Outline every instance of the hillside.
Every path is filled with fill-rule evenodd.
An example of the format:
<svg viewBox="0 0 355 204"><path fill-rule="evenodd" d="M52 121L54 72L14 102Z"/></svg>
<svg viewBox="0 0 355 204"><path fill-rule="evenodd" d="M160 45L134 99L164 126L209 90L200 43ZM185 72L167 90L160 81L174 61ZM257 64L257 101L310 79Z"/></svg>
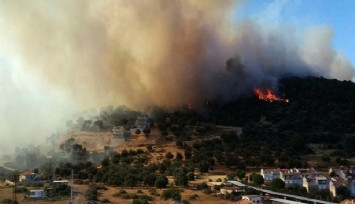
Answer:
<svg viewBox="0 0 355 204"><path fill-rule="evenodd" d="M250 182L248 177L262 168L270 167L289 168L300 168L313 167L325 173L332 166L346 166L354 164L355 128L354 118L355 112L355 83L309 77L307 78L281 78L276 94L283 100L274 101L262 100L255 95L238 99L232 102L220 104L216 101L209 101L201 107L193 108L186 106L171 108L151 107L144 113L132 110L124 106L103 108L98 115L82 116L67 122L68 130L64 135L54 135L46 140L53 145L49 152L40 152L37 147L17 148L13 160L5 164L24 170L40 167L43 179L56 179L71 178L73 169L73 177L83 193L88 186L82 183L94 182L121 188L141 187L146 188L186 187L191 181L199 183L196 189L207 189L201 182L220 181L225 178L232 179L238 178L244 182ZM100 199L120 200L129 199L133 196L137 197L133 190L130 194L114 193L108 190ZM296 188L289 191L298 195L314 197L320 192L309 192ZM162 199L156 192L145 191L152 196L145 196L143 200L154 200L158 202ZM181 195L190 201L197 198L191 194L189 190ZM196 204L212 197L208 192L205 196L201 193ZM114 133L113 127L121 131L124 136ZM239 195L228 198L233 201L240 199ZM0 167L0 177L9 177L4 173ZM321 198L328 199L329 193ZM143 128L139 129L143 122Z"/></svg>
<svg viewBox="0 0 355 204"><path fill-rule="evenodd" d="M341 158L348 157L354 157L355 135L355 84L349 81L344 81L332 80L321 78L308 77L306 78L285 78L279 81L279 94L285 98L289 99L289 103L281 102L271 102L260 100L256 97L244 98L222 106L209 108L208 113L207 122L214 122L221 125L239 126L243 127L243 132L240 143L235 147L244 149L244 145L250 146L251 145L257 149L253 154L261 154L264 150L269 153L269 149L274 149L266 156L272 156L269 154L282 153L277 155L285 156L277 159L288 161L290 166L295 165L301 165L301 159L291 159L297 158L302 155L314 153L317 149L309 148L309 144L319 144L313 146L322 147L324 154L319 156L326 162L330 162L329 157L340 157L336 160L344 165L348 163ZM294 164L290 161L300 161Z"/></svg>
<svg viewBox="0 0 355 204"><path fill-rule="evenodd" d="M284 167L288 168L314 166L321 168L333 165L349 165L355 156L353 149L355 145L355 125L354 121L355 109L355 84L349 81L342 81L311 77L301 78L293 77L280 79L277 94L288 101L282 100L273 102L261 100L255 95L241 98L229 103L220 104L216 101L209 101L204 105L195 109L185 106L172 108L152 107L147 110L150 119L151 129L154 133L145 134L146 140L157 141L161 143L175 141L177 147L192 153L192 159L195 164L206 171L216 165L221 165L231 168L262 167L267 166ZM135 120L141 113L122 106L116 108L110 107L103 109L99 115L93 119L80 118L74 122L70 122L72 128L87 131L110 131L113 126L121 126L127 129L134 128ZM132 143L129 139L126 146ZM140 146L144 146L143 142Z"/></svg>

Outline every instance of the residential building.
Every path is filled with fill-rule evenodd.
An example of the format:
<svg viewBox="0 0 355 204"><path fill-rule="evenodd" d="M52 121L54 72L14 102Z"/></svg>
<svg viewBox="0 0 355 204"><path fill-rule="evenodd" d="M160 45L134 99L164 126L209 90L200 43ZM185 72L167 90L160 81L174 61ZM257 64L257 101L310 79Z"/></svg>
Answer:
<svg viewBox="0 0 355 204"><path fill-rule="evenodd" d="M308 190L306 191L319 190L324 190L329 189L329 181L325 176L319 175L311 175L303 177L303 187L304 187Z"/></svg>
<svg viewBox="0 0 355 204"><path fill-rule="evenodd" d="M301 173L296 170L298 169L289 169L291 170L284 171L280 171L280 179L282 179L285 183L285 185L286 187L291 186L296 186L294 185L302 186L302 177Z"/></svg>
<svg viewBox="0 0 355 204"><path fill-rule="evenodd" d="M271 183L273 179L280 178L281 169L277 168L279 169L261 169L260 173L263 177L264 179L264 183Z"/></svg>
<svg viewBox="0 0 355 204"><path fill-rule="evenodd" d="M20 173L19 176L19 182L30 182L34 180L35 180L35 179L37 176L37 174L30 172L22 172L24 173Z"/></svg>

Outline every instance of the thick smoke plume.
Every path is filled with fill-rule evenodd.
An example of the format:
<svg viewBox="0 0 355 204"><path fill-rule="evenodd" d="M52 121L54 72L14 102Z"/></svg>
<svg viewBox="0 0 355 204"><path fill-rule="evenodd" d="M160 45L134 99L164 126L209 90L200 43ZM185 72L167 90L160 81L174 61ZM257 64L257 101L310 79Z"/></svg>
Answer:
<svg viewBox="0 0 355 204"><path fill-rule="evenodd" d="M134 1L130 0L112 1L63 0L59 1L1 1L3 17L9 26L8 32L13 36L15 49L28 66L24 68L37 75L50 87L65 90L69 96L85 107L100 106L110 104L126 104L131 107L143 107L150 104L163 105L196 104L205 100L219 98L227 100L249 92L256 86L274 86L279 77L287 75L313 75L341 79L351 79L353 75L353 67L343 56L333 49L331 45L332 29L328 27L319 27L296 33L290 28L281 25L273 29L254 20L232 21L238 2L232 1L198 0L148 0Z"/></svg>

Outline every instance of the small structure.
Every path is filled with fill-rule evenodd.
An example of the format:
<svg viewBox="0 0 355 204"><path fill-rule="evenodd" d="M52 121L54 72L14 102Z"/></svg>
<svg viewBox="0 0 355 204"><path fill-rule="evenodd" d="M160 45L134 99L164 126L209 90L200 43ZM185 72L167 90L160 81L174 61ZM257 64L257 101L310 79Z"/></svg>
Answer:
<svg viewBox="0 0 355 204"><path fill-rule="evenodd" d="M224 195L228 193L230 194L234 192L237 193L244 192L244 190L239 187L235 186L224 186L220 188L220 194Z"/></svg>
<svg viewBox="0 0 355 204"><path fill-rule="evenodd" d="M44 190L42 189L38 189L36 190L30 190L29 194L25 196L28 198L41 199L42 199L46 197L46 194Z"/></svg>
<svg viewBox="0 0 355 204"><path fill-rule="evenodd" d="M20 173L19 176L19 182L26 182L33 181L35 179L36 175L35 173L29 172L22 172L24 173Z"/></svg>
<svg viewBox="0 0 355 204"><path fill-rule="evenodd" d="M69 195L70 193L71 188L68 184L68 180L55 180L54 182L53 180L51 187L53 188L51 189L53 194L60 195Z"/></svg>
<svg viewBox="0 0 355 204"><path fill-rule="evenodd" d="M210 190L215 191L221 188L223 184L223 182L208 182L207 185L208 186Z"/></svg>
<svg viewBox="0 0 355 204"><path fill-rule="evenodd" d="M118 137L121 138L126 138L130 135L130 131L126 131L124 127L122 126L114 126L113 130L112 128L113 135Z"/></svg>
<svg viewBox="0 0 355 204"><path fill-rule="evenodd" d="M263 203L262 201L262 197L259 195L244 195L246 196L242 196L242 199L232 204L252 204Z"/></svg>
<svg viewBox="0 0 355 204"><path fill-rule="evenodd" d="M146 129L150 129L150 124L149 119L147 115L142 116L138 117L137 118L135 124L137 130L138 128L141 132L142 131Z"/></svg>

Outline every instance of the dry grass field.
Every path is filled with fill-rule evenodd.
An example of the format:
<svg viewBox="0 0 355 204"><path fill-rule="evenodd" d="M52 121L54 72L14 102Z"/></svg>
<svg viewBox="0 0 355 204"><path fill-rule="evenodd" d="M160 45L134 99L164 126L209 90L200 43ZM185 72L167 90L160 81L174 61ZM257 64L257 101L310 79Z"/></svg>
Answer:
<svg viewBox="0 0 355 204"><path fill-rule="evenodd" d="M233 203L230 201L221 199L213 195L208 195L201 192L203 191L197 191L185 189L182 193L182 200L188 200L190 203L195 204L228 204ZM104 199L108 199L111 203L120 204L130 204L133 202L129 199L123 199L119 197L114 197L113 195L123 188L114 188L110 187L105 191L101 191L101 193L100 200ZM162 191L163 190L157 189L157 196L153 196L154 200L149 203L154 204L161 204L165 201L158 195L161 195ZM137 193L138 190L141 190L144 194L149 195L150 195L148 189L136 188L132 188L134 189L123 189L126 190L128 194L129 193L134 193L138 195L143 194L141 193ZM190 198L194 195L197 195L195 199L191 200Z"/></svg>
<svg viewBox="0 0 355 204"><path fill-rule="evenodd" d="M193 204L207 204L211 203L216 204L230 204L231 201L221 199L212 194L209 195L205 194L201 191L197 191L186 189L182 193L182 200L187 200ZM123 188L119 188L109 187L108 190L104 190L100 191L100 195L99 199L101 200L105 199L109 200L113 204L130 204L133 202L129 199L124 199L120 197L116 197L113 195ZM28 200L24 198L24 193L20 194L17 194L17 199L20 204L24 203L25 204L68 204L69 200L64 200L56 201L34 200ZM12 188L2 188L0 191L0 203L4 199L12 199ZM128 194L134 193L140 195L143 193L136 193L140 190L147 195L151 195L147 188L125 188ZM161 204L165 201L160 197L162 190L156 189L157 195L152 197L155 199L149 203L153 204ZM74 204L78 203L82 203L85 199L81 193L80 199L74 199ZM83 190L87 189L87 186L83 185L79 187L77 185L76 188L77 189L81 188ZM196 197L192 200L191 197Z"/></svg>

